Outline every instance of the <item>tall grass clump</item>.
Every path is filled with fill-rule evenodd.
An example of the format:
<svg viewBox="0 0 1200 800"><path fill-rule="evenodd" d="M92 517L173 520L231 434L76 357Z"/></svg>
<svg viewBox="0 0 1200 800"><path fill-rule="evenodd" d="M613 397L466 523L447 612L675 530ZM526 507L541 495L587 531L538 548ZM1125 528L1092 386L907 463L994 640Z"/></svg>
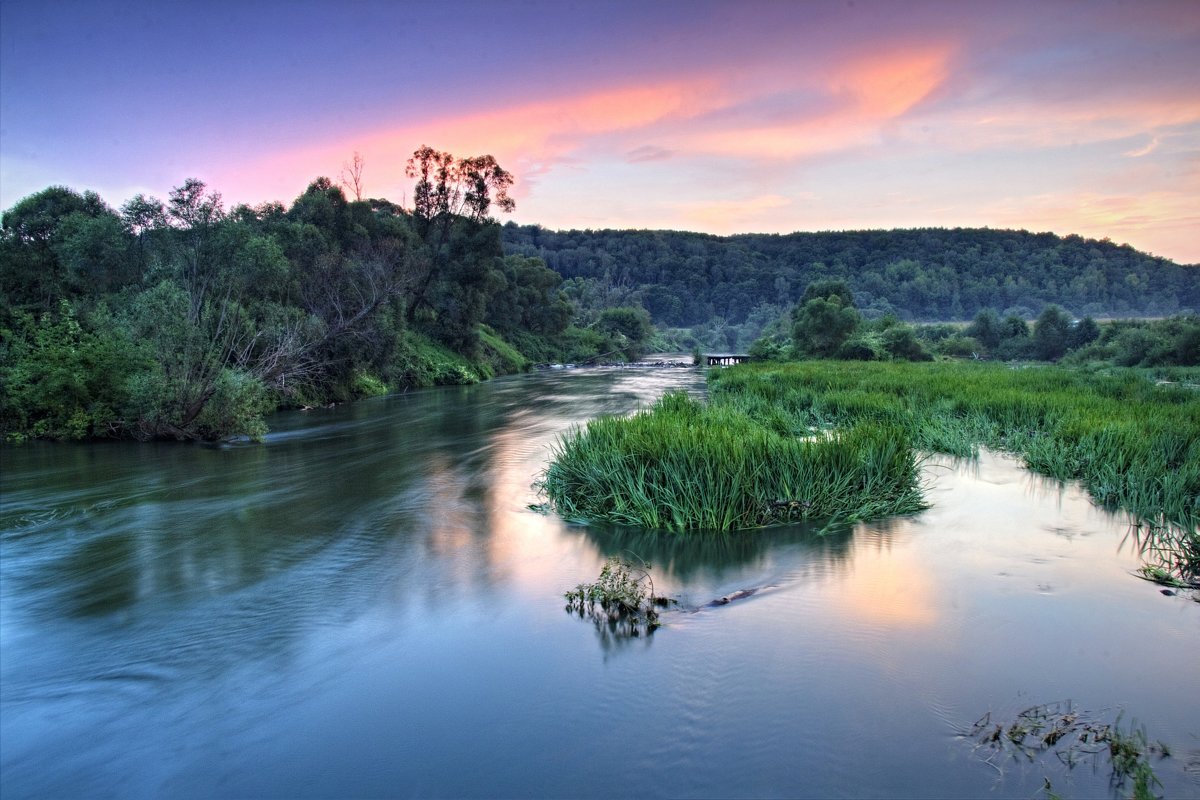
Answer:
<svg viewBox="0 0 1200 800"><path fill-rule="evenodd" d="M674 392L629 418L599 418L561 438L553 450L551 463L543 475L540 486L557 511L567 517L674 531L743 529L784 521L817 518L865 519L916 511L923 507L918 481L918 462L905 431L893 425L859 424L821 436L797 436L780 416L765 425L737 404L704 404Z"/></svg>
<svg viewBox="0 0 1200 800"><path fill-rule="evenodd" d="M1171 549L1191 554L1200 549L1197 531L1200 520L1200 391L1188 385L1159 385L1136 371L1115 369L1095 371L1048 366L1022 368L967 362L866 364L824 361L792 364L748 365L711 374L710 397L717 407L735 407L779 430L841 429L867 423L892 425L906 431L916 449L962 456L974 455L981 446L1018 455L1031 470L1062 480L1079 480L1098 504L1130 513L1152 545L1175 542ZM1188 581L1197 579L1195 558L1175 559L1176 569Z"/></svg>

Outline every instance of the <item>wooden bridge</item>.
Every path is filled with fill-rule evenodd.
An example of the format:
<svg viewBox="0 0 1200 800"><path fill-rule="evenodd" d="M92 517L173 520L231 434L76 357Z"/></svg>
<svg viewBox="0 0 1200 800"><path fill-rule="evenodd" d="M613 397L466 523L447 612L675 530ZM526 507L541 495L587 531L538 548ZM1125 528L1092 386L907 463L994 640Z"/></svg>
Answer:
<svg viewBox="0 0 1200 800"><path fill-rule="evenodd" d="M705 356L708 366L721 366L738 364L750 361L753 358L747 354L708 354Z"/></svg>

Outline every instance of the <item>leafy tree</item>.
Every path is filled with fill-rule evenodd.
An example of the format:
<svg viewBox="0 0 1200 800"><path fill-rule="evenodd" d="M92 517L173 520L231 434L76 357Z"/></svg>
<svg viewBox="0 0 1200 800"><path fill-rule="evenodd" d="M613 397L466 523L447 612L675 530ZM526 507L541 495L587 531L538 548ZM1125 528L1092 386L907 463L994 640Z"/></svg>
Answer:
<svg viewBox="0 0 1200 800"><path fill-rule="evenodd" d="M457 159L453 155L422 145L407 162L406 175L416 179L413 216L417 230L428 248L428 256L421 261L423 275L414 284L406 314L409 322L417 322L419 314L438 321L434 333L447 343L459 341L473 342L473 327L482 317L481 297L487 293L481 288L487 279L492 265L478 262L468 269L453 266L455 257L463 252L461 242L486 243L490 258L497 259L503 256L497 227L488 215L493 203L504 212L511 212L516 204L507 194L514 178L489 155ZM439 297L450 298L449 316L434 313Z"/></svg>
<svg viewBox="0 0 1200 800"><path fill-rule="evenodd" d="M57 311L42 313L38 319L25 312L16 315L13 327L0 332L0 429L9 434L71 439L119 435L125 431L122 415L127 406L126 380L146 363L134 342L103 312L98 312L102 322L99 333L86 330L69 301L61 300Z"/></svg>
<svg viewBox="0 0 1200 800"><path fill-rule="evenodd" d="M594 327L609 338L613 350L619 350L630 360L635 360L645 353L645 344L650 338L654 330L648 313L644 309L631 307L605 309Z"/></svg>
<svg viewBox="0 0 1200 800"><path fill-rule="evenodd" d="M810 284L793 312L793 336L797 352L806 356L820 358L832 358L863 321L853 303L853 296L843 281L819 281Z"/></svg>
<svg viewBox="0 0 1200 800"><path fill-rule="evenodd" d="M66 236L78 235L82 220L106 216L113 213L94 192L78 193L63 186L52 186L22 200L4 214L0 227L0 288L5 304L37 312L56 310L60 299L68 295L76 296L77 290L60 259L58 250Z"/></svg>
<svg viewBox="0 0 1200 800"><path fill-rule="evenodd" d="M1099 326L1091 316L1085 316L1082 320L1071 326L1068 342L1068 348L1072 350L1086 346L1099 338L1100 334Z"/></svg>
<svg viewBox="0 0 1200 800"><path fill-rule="evenodd" d="M414 191L414 216L424 223L460 216L477 223L488 221L488 213L493 202L503 211L510 212L515 208L515 201L509 197L508 190L513 182L513 176L501 167L491 154L457 159L451 154L422 145L407 162L406 173L408 177L418 179Z"/></svg>
<svg viewBox="0 0 1200 800"><path fill-rule="evenodd" d="M843 280L854 293L855 305L870 319L890 312L905 320L968 320L984 308L1009 309L1028 318L1051 301L1091 314L1171 314L1200 307L1200 268L1180 265L1107 242L993 229L927 229L718 236L674 231L550 231L540 227L506 224L504 230L506 253L542 258L569 283L576 279L620 285L650 311L656 324L691 328L719 316L735 327L760 303L789 303L813 280Z"/></svg>
<svg viewBox="0 0 1200 800"><path fill-rule="evenodd" d="M883 331L882 336L883 349L894 359L913 361L930 361L932 357L917 338L912 327L907 325L894 325Z"/></svg>
<svg viewBox="0 0 1200 800"><path fill-rule="evenodd" d="M818 298L827 300L836 298L840 306L847 308L855 306L853 293L844 280L828 279L810 282L799 301L800 307L810 301Z"/></svg>
<svg viewBox="0 0 1200 800"><path fill-rule="evenodd" d="M561 289L562 277L547 267L541 259L509 256L499 261L494 289L489 297L486 318L487 323L497 331L510 334L525 330L554 337L565 330L574 315L574 308Z"/></svg>
<svg viewBox="0 0 1200 800"><path fill-rule="evenodd" d="M1034 352L1037 358L1044 360L1056 360L1066 353L1070 342L1071 328L1071 317L1058 306L1053 304L1046 307L1039 316L1034 326L1033 337Z"/></svg>
<svg viewBox="0 0 1200 800"><path fill-rule="evenodd" d="M964 332L966 336L974 338L982 347L989 351L996 348L1009 331L1004 326L999 316L995 310L990 308L984 308L979 311L970 325Z"/></svg>

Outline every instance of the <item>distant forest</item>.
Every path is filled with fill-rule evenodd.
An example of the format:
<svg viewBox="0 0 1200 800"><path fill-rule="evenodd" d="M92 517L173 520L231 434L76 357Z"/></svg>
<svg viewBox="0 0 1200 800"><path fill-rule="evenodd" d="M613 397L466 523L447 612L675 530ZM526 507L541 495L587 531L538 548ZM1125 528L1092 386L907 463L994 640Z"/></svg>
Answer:
<svg viewBox="0 0 1200 800"><path fill-rule="evenodd" d="M840 279L853 290L856 304L868 318L892 314L902 319L924 321L969 320L985 307L1030 319L1052 302L1079 316L1108 317L1160 316L1200 310L1200 266L1182 266L1106 240L997 229L921 229L717 236L687 232L636 230L557 231L508 223L502 228L505 253L541 258L567 280L566 290L581 306L642 305L659 326L690 327L718 318L737 325L762 306L791 307L813 280Z"/></svg>

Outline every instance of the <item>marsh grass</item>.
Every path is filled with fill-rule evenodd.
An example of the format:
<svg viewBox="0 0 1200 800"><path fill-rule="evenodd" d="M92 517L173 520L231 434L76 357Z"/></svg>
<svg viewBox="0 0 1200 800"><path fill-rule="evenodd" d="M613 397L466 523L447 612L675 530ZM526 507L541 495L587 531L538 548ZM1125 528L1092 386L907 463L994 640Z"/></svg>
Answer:
<svg viewBox="0 0 1200 800"><path fill-rule="evenodd" d="M791 364L749 365L710 374L710 395L713 405L736 408L773 429L799 431L814 427L844 428L861 425L889 425L906 431L917 450L963 456L977 455L979 446L1019 455L1030 469L1057 479L1080 481L1096 502L1111 510L1121 509L1133 516L1139 547L1184 581L1196 580L1200 566L1200 393L1183 385L1160 385L1134 370L1093 371L1046 366L1020 368L967 362L866 364L822 361Z"/></svg>
<svg viewBox="0 0 1200 800"><path fill-rule="evenodd" d="M1097 504L1132 515L1136 543L1148 560L1190 585L1200 577L1200 392L1183 385L1160 385L1138 370L1095 370L1042 366L1020 368L975 362L887 363L814 361L788 364L752 364L710 372L707 404L673 394L629 418L596 420L560 439L540 485L554 509L569 518L671 530L729 530L807 519L870 519L922 509L916 451L975 458L981 447L1017 454L1030 469L1056 479L1080 481Z"/></svg>
<svg viewBox="0 0 1200 800"><path fill-rule="evenodd" d="M913 512L924 507L918 483L919 466L905 431L891 424L859 424L816 437L778 413L763 422L733 403L701 403L681 393L672 393L629 418L600 418L562 437L552 450L552 460L539 485L555 508L566 517L672 531L705 530L725 531L814 518L863 519Z"/></svg>

